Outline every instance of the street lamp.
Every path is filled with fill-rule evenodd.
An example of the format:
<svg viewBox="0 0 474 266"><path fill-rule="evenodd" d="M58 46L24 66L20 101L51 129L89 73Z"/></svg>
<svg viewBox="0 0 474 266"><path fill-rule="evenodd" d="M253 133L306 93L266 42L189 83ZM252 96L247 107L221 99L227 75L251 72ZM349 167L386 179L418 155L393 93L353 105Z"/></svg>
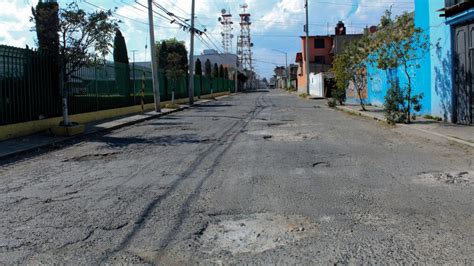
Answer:
<svg viewBox="0 0 474 266"><path fill-rule="evenodd" d="M285 54L285 72L286 86L289 87L288 85L289 83L289 78L288 67L287 52L281 51L282 50L272 49L274 51L280 53Z"/></svg>

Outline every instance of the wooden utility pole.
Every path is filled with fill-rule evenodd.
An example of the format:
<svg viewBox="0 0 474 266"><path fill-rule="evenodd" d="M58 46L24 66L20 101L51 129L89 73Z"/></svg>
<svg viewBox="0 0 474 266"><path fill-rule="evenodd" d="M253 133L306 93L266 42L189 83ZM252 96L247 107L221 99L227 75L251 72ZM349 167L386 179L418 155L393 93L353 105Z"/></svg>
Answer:
<svg viewBox="0 0 474 266"><path fill-rule="evenodd" d="M155 111L157 112L161 112L160 101L160 95L158 75L158 70L156 54L156 45L154 35L153 12L153 0L148 0L148 5L149 27L150 43L151 57L152 73L153 89L155 105Z"/></svg>

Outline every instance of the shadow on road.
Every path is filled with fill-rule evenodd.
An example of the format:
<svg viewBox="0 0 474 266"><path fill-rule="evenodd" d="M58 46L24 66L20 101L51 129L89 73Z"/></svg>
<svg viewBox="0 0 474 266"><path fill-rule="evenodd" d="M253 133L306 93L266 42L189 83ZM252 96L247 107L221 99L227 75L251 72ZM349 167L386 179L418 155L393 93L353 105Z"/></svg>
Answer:
<svg viewBox="0 0 474 266"><path fill-rule="evenodd" d="M267 90L250 90L249 91L245 91L241 92L245 94L246 93L267 93L271 91Z"/></svg>
<svg viewBox="0 0 474 266"><path fill-rule="evenodd" d="M225 107L231 107L235 105L227 104L205 104L203 105L196 105L192 107L195 108L208 108Z"/></svg>

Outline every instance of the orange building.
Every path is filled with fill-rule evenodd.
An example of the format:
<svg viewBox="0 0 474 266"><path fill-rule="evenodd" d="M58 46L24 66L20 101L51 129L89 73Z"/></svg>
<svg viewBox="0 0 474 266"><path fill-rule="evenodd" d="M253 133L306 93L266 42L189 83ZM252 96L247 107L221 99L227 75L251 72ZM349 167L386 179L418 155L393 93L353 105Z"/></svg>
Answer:
<svg viewBox="0 0 474 266"><path fill-rule="evenodd" d="M329 71L332 65L333 59L332 51L333 47L333 36L310 36L308 41L309 47L309 72L317 74L323 72ZM298 65L298 92L303 93L307 90L306 66L305 62L306 58L306 39L303 35L301 38L302 50L301 56L297 55L296 62Z"/></svg>

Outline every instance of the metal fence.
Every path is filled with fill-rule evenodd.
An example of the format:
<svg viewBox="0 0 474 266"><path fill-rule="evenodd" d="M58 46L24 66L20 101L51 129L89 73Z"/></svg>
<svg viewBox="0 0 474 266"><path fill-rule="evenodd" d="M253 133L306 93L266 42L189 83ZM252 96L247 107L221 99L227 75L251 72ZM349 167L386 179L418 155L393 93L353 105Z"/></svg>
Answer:
<svg viewBox="0 0 474 266"><path fill-rule="evenodd" d="M58 72L57 65L54 60L36 51L5 46L0 46L0 125L8 124L40 119L48 117L52 117L60 115L61 109L61 100L58 87Z"/></svg>
<svg viewBox="0 0 474 266"><path fill-rule="evenodd" d="M33 50L16 48L0 45L0 125L9 124L61 116L61 94L58 84L59 73L55 59ZM70 114L76 114L123 107L153 102L152 76L150 68L124 64L108 63L104 65L82 68L74 72L66 84ZM234 90L234 81L225 79L195 76L195 96ZM160 87L160 97L162 101L172 100L172 84L174 84L175 99L188 97L187 87L188 77L182 77L175 84L168 80L163 70L159 70L158 76Z"/></svg>

